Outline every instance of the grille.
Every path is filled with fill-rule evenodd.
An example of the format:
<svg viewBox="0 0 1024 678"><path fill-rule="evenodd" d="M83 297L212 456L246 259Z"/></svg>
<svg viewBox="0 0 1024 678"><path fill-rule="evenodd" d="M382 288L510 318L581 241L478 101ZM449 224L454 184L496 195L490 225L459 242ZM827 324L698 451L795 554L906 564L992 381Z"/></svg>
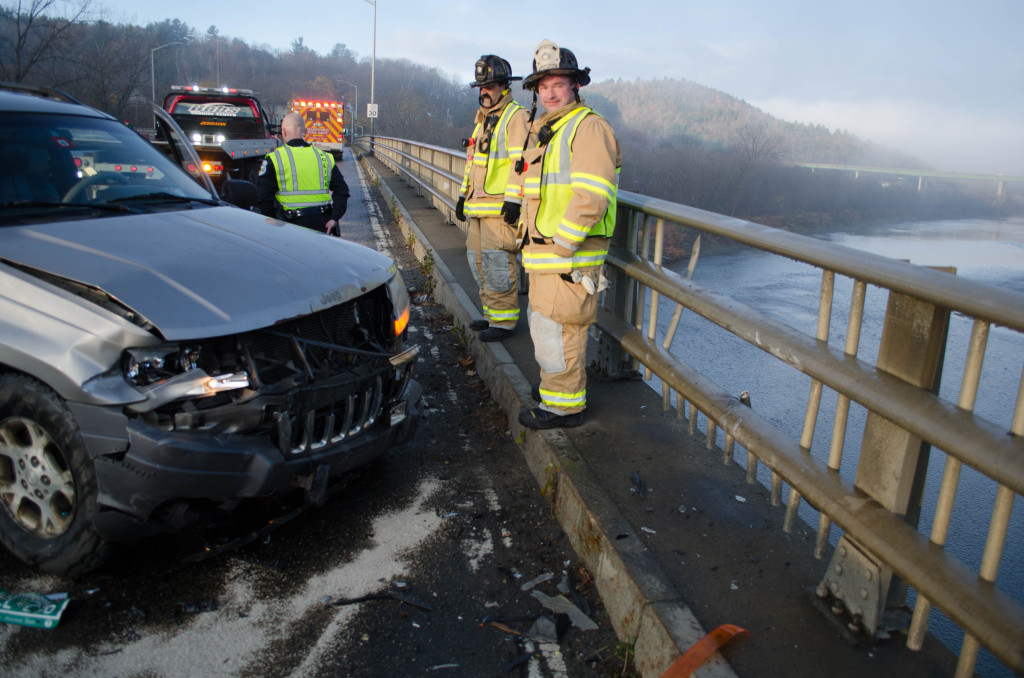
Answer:
<svg viewBox="0 0 1024 678"><path fill-rule="evenodd" d="M341 304L317 313L281 323L269 329L248 333L240 338L249 365L250 377L259 388L281 386L287 388L297 384L315 381L374 359L386 359L388 339L384 337L381 324L373 319L380 313L369 314L363 306L373 308L379 305L365 298Z"/></svg>
<svg viewBox="0 0 1024 678"><path fill-rule="evenodd" d="M239 338L249 366L250 378L262 396L283 396L282 406L270 409L277 447L287 456L311 453L338 444L373 426L394 394L396 375L385 346L390 343L380 319L391 313L386 294L375 291L361 298L263 330L247 333Z"/></svg>

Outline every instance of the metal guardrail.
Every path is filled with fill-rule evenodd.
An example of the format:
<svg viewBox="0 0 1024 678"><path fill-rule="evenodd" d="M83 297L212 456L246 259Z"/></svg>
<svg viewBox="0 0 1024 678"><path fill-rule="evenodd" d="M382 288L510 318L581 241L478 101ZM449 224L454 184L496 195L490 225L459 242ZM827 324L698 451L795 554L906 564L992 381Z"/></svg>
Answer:
<svg viewBox="0 0 1024 678"><path fill-rule="evenodd" d="M773 504L782 505L784 483L790 486L783 529L791 530L802 500L819 513L816 557L826 556L832 523L844 530L817 594L864 631L873 634L889 610L906 606L908 585L918 592L906 644L920 648L933 604L965 631L956 676L972 676L980 645L1017 673L1024 674L1024 608L995 584L1015 498L1024 493L1024 373L1008 430L973 413L991 325L1024 334L1024 295L819 240L632 193L620 192L618 223L606 267L613 286L605 293L597 322L600 368L609 374L636 372L640 365L662 381L665 407L683 417L688 407L691 435L703 416L709 449L722 439L723 462L731 464L737 443L747 450L747 481L756 482L758 463L770 469ZM814 337L662 267L665 227L673 225L809 264L821 270L817 329ZM701 374L670 350L683 310L697 314L811 378L800 437L792 437L715 383L713 374ZM466 158L461 152L399 139L375 137L358 143L419 189L451 222ZM944 548L963 464L980 472L997 487L979 572L975 572ZM970 318L972 328L957 403L937 396L950 313ZM888 294L883 346L874 364L857 356L868 284ZM929 536L917 530L920 495L924 470L917 461L930 448L945 453L945 466ZM851 402L868 410L854 483L840 476ZM853 291L843 350L828 344L836 274L851 279ZM834 391L837 402L827 463L810 454L824 388ZM899 478L879 479L878 467L893 468L895 458ZM672 311L670 323L658 323L661 308ZM900 334L901 321L912 329Z"/></svg>

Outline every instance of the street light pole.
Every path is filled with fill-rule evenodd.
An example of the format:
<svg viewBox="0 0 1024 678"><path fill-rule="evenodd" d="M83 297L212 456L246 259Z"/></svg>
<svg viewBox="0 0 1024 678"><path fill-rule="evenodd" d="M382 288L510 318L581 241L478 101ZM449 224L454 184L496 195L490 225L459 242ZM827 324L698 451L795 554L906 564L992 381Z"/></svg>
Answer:
<svg viewBox="0 0 1024 678"><path fill-rule="evenodd" d="M358 86L353 83L347 81L339 78L337 81L342 83L347 84L355 88L355 104L354 108L355 114L354 118L352 120L351 131L352 129L352 135L354 136L356 128L356 121L358 117Z"/></svg>
<svg viewBox="0 0 1024 678"><path fill-rule="evenodd" d="M373 48L371 64L371 105L375 105L375 58L376 36L376 0L363 0L373 6ZM370 117L371 129L371 138L373 135L374 123L375 117Z"/></svg>
<svg viewBox="0 0 1024 678"><path fill-rule="evenodd" d="M156 51L165 47L173 45L178 45L183 44L179 41L174 41L159 46L155 48L151 49L151 101L155 104L155 60L154 56ZM154 112L153 123L154 130L156 123L156 117Z"/></svg>

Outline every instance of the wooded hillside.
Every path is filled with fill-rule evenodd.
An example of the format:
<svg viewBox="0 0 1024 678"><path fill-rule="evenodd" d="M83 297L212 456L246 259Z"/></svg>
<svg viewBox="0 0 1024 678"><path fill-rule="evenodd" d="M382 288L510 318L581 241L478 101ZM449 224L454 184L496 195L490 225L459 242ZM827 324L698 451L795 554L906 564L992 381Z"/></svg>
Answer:
<svg viewBox="0 0 1024 678"><path fill-rule="evenodd" d="M1013 186L996 202L993 187L935 180L920 194L914 182L878 176L855 179L852 173L813 172L790 164L797 161L921 168L920 161L838 130L781 121L728 94L682 79L595 82L581 91L586 101L613 124L623 148L622 189L793 230L814 230L840 223L870 219L994 216L1024 211L1022 192ZM141 129L152 125L151 98L161 101L172 84L225 85L255 90L275 122L286 112L291 98L320 98L346 101L349 114L346 126L358 133L370 133L371 125L365 114L371 91L371 61L338 43L328 54L317 54L296 37L286 51L222 36L214 25L202 33L177 18L143 26L83 20L95 14L92 0L68 0L78 4L67 18L52 18L46 13L58 0L33 0L0 8L0 79L58 88ZM380 111L372 129L379 135L408 138L455 150L471 129L478 91L438 69L408 61L377 58L373 92ZM516 89L519 101L529 108L533 94Z"/></svg>

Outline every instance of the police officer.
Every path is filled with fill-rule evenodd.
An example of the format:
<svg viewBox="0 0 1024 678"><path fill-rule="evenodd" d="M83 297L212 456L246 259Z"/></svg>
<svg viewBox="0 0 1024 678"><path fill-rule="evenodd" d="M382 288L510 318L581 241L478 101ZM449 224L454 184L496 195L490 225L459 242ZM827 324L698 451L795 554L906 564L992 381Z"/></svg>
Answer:
<svg viewBox="0 0 1024 678"><path fill-rule="evenodd" d="M574 53L545 39L535 50L532 74L525 79L522 86L534 92L534 110L538 98L545 112L532 121L520 168L524 192L518 235L523 244L523 266L529 274L529 325L536 359L540 367L539 406L523 409L518 417L520 424L533 429L580 426L586 404L586 348L589 326L596 320L597 294L607 284L602 270L615 224L618 176L621 164L619 141L608 123L583 103L578 90L590 82L589 68L580 70Z"/></svg>
<svg viewBox="0 0 1024 678"><path fill-rule="evenodd" d="M332 156L314 147L304 140L305 122L301 115L293 112L286 115L281 122L281 136L285 144L268 154L261 166L257 182L257 208L260 213L328 234L340 236L340 221L347 208L349 189Z"/></svg>
<svg viewBox="0 0 1024 678"><path fill-rule="evenodd" d="M470 268L478 285L484 318L472 321L469 328L480 331L481 341L499 341L511 335L519 317L517 245L515 237L521 202L520 186L508 184L511 168L520 157L528 126L527 113L512 97L508 84L523 78L511 75L510 63L496 55L484 55L475 63L475 81L469 85L480 89L473 133L464 143L467 148L467 161L455 217L468 222L466 247Z"/></svg>

